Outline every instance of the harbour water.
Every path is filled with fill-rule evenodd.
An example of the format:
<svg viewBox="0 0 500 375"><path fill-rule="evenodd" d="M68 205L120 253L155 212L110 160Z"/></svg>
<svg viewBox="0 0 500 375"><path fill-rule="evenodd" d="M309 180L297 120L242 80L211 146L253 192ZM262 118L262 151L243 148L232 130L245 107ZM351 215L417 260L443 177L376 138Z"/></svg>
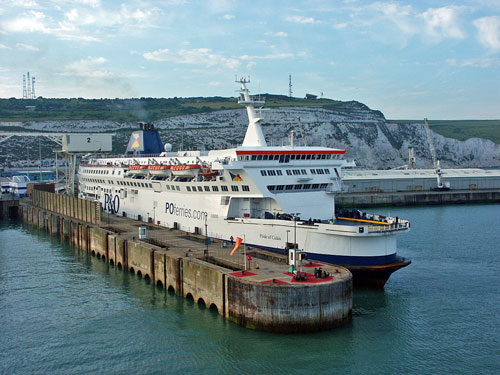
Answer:
<svg viewBox="0 0 500 375"><path fill-rule="evenodd" d="M212 311L164 291L133 275L122 271L65 243L18 223L6 222L0 224L0 373L11 374L47 373L54 374L134 373L205 374L435 374L499 374L500 367L500 205L472 205L429 207L376 209L378 213L411 219L412 231L399 237L399 253L412 259L412 264L392 275L384 291L356 289L354 295L353 322L346 327L321 333L304 335L276 335L248 330L227 321Z"/></svg>

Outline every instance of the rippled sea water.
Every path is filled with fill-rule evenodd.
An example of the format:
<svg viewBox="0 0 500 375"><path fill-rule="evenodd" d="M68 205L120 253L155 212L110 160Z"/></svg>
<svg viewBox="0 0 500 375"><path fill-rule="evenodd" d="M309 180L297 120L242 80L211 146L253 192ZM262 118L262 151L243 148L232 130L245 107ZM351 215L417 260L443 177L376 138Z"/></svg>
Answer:
<svg viewBox="0 0 500 375"><path fill-rule="evenodd" d="M399 253L413 261L410 266L393 274L384 291L355 289L353 320L347 327L321 333L302 335L275 335L247 330L225 320L214 312L159 289L134 275L119 270L98 259L20 223L4 222L0 225L0 373L11 374L122 374L126 373L217 374L500 374L500 205L469 205L463 206L376 209L372 211L411 219L412 231L399 237Z"/></svg>

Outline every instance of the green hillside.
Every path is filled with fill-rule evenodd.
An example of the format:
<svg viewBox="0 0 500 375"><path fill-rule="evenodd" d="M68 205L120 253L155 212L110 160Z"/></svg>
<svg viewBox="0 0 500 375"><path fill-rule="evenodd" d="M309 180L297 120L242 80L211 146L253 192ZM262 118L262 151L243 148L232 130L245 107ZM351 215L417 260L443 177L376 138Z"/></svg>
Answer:
<svg viewBox="0 0 500 375"><path fill-rule="evenodd" d="M8 99L0 99L0 121L20 121L18 122L53 120L106 120L120 122L153 121L174 116L199 113L205 113L219 110L243 108L237 102L237 98L210 97L178 98L166 98L100 99L85 99L81 98L63 99L50 99L42 98L25 100L12 98ZM266 99L266 107L291 106L332 106L339 102L327 99L313 100L308 100L278 95L263 94L262 98Z"/></svg>

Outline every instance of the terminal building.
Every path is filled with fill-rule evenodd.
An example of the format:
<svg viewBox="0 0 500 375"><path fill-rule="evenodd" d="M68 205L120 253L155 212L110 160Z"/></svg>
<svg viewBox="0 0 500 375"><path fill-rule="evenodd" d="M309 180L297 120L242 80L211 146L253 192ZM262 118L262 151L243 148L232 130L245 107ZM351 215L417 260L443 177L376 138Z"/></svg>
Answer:
<svg viewBox="0 0 500 375"><path fill-rule="evenodd" d="M406 192L422 192L429 191L437 187L437 175L434 169L379 170L369 170L343 169L343 175L344 193L383 193ZM442 169L442 181L450 183L450 190L479 190L500 189L500 169Z"/></svg>

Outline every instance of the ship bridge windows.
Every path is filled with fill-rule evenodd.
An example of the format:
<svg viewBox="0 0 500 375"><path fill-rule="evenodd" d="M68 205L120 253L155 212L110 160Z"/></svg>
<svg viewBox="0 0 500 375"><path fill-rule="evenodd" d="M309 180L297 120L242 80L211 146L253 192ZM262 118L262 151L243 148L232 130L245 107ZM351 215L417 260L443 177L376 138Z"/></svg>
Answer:
<svg viewBox="0 0 500 375"><path fill-rule="evenodd" d="M212 191L217 192L218 190L218 186L214 186L216 185L212 186Z"/></svg>
<svg viewBox="0 0 500 375"><path fill-rule="evenodd" d="M198 186L197 188L199 192L202 192L203 190L201 186Z"/></svg>
<svg viewBox="0 0 500 375"><path fill-rule="evenodd" d="M210 192L210 187L208 186L204 186L204 190L208 192Z"/></svg>
<svg viewBox="0 0 500 375"><path fill-rule="evenodd" d="M275 193L307 191L324 191L328 190L329 184L325 183L323 184L306 184L284 185L267 185L267 188L270 192Z"/></svg>
<svg viewBox="0 0 500 375"><path fill-rule="evenodd" d="M242 185L242 190L245 191L250 191L250 190L249 186L245 185Z"/></svg>
<svg viewBox="0 0 500 375"><path fill-rule="evenodd" d="M239 190L238 186L234 185L231 185L231 190L234 192L238 192Z"/></svg>
<svg viewBox="0 0 500 375"><path fill-rule="evenodd" d="M222 191L228 191L228 187L224 185L222 185L221 188Z"/></svg>

